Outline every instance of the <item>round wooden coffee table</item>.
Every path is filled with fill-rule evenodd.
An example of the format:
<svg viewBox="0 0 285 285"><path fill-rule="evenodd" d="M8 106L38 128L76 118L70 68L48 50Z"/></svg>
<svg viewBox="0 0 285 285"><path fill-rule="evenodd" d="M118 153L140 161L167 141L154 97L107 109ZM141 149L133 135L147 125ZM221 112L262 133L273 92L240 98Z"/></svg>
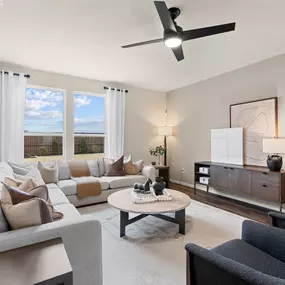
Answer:
<svg viewBox="0 0 285 285"><path fill-rule="evenodd" d="M145 204L134 204L131 199L131 193L134 189L127 189L116 192L112 194L108 197L108 203L112 206L120 211L120 237L125 236L126 226L131 224L149 215L168 221L175 223L179 225L179 233L185 235L185 208L190 205L191 199L186 194L170 189L166 189L172 196L172 201L166 202L157 202ZM169 216L163 215L163 213L168 213L171 212L175 212L175 217L173 218ZM129 213L136 213L141 214L133 218L129 219Z"/></svg>

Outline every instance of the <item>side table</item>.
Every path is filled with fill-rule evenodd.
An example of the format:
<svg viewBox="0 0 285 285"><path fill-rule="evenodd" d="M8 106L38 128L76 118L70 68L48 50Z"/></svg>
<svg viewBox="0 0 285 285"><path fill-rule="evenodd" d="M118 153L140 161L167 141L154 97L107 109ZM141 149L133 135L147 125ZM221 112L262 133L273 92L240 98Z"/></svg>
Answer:
<svg viewBox="0 0 285 285"><path fill-rule="evenodd" d="M52 240L27 246L0 253L0 268L1 284L26 285L73 285L73 275L71 266L64 246L61 239L59 238Z"/></svg>
<svg viewBox="0 0 285 285"><path fill-rule="evenodd" d="M169 188L169 184L170 174L169 175L170 170L169 166L158 165L154 165L154 167L157 171L158 169L158 176L163 177L163 180L166 184L166 188Z"/></svg>

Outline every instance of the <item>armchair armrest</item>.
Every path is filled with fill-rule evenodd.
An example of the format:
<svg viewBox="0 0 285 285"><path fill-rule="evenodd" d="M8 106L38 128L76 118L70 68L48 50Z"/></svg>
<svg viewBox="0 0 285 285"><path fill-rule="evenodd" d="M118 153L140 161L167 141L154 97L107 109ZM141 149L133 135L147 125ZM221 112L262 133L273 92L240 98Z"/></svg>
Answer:
<svg viewBox="0 0 285 285"><path fill-rule="evenodd" d="M279 285L284 284L284 280L267 275L260 272L249 267L222 256L212 251L200 247L194 244L188 244L185 246L187 253L187 284L196 285L219 285L223 284L240 285Z"/></svg>
<svg viewBox="0 0 285 285"><path fill-rule="evenodd" d="M248 243L273 256L279 260L285 262L285 230L254 222L250 221L244 221L242 227L242 239Z"/></svg>
<svg viewBox="0 0 285 285"><path fill-rule="evenodd" d="M274 227L279 227L277 228L285 229L285 215L281 213L277 212L269 212L268 214L269 220L269 224Z"/></svg>
<svg viewBox="0 0 285 285"><path fill-rule="evenodd" d="M142 175L143 175L147 178L149 178L154 182L156 175L156 171L154 167L150 165L146 165L148 166L144 166L142 170Z"/></svg>
<svg viewBox="0 0 285 285"><path fill-rule="evenodd" d="M74 285L102 285L102 244L101 227L100 222L90 215L84 215L70 220L62 220L42 225L6 232L0 234L0 252L46 241L60 237L62 238L68 256L73 269Z"/></svg>

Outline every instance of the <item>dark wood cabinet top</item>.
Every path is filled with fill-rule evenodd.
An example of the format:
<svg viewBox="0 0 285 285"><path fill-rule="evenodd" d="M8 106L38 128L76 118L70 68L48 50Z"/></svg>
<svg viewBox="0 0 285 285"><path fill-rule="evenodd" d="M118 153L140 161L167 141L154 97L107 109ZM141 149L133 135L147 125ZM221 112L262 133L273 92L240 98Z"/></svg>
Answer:
<svg viewBox="0 0 285 285"><path fill-rule="evenodd" d="M206 166L215 166L226 167L230 168L241 169L251 171L258 171L262 172L271 173L284 174L285 172L285 170L280 170L282 171L276 172L271 171L266 167L259 166L241 165L227 164L223 163L219 163L208 161L202 161L200 162L196 162L194 163Z"/></svg>

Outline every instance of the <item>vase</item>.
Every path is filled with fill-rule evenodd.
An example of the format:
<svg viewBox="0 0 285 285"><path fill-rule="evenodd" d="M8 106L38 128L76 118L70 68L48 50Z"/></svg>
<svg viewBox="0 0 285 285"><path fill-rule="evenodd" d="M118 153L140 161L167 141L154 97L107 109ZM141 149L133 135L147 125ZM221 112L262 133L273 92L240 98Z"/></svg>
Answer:
<svg viewBox="0 0 285 285"><path fill-rule="evenodd" d="M157 158L156 165L160 165L160 155L157 155Z"/></svg>
<svg viewBox="0 0 285 285"><path fill-rule="evenodd" d="M155 180L156 181L152 183L152 186L154 190L156 195L158 196L159 195L163 195L163 191L165 187L165 182L164 182L162 177L156 177Z"/></svg>
<svg viewBox="0 0 285 285"><path fill-rule="evenodd" d="M160 164L158 165L162 165L160 166L164 165L164 156L162 155L158 156L160 157Z"/></svg>

